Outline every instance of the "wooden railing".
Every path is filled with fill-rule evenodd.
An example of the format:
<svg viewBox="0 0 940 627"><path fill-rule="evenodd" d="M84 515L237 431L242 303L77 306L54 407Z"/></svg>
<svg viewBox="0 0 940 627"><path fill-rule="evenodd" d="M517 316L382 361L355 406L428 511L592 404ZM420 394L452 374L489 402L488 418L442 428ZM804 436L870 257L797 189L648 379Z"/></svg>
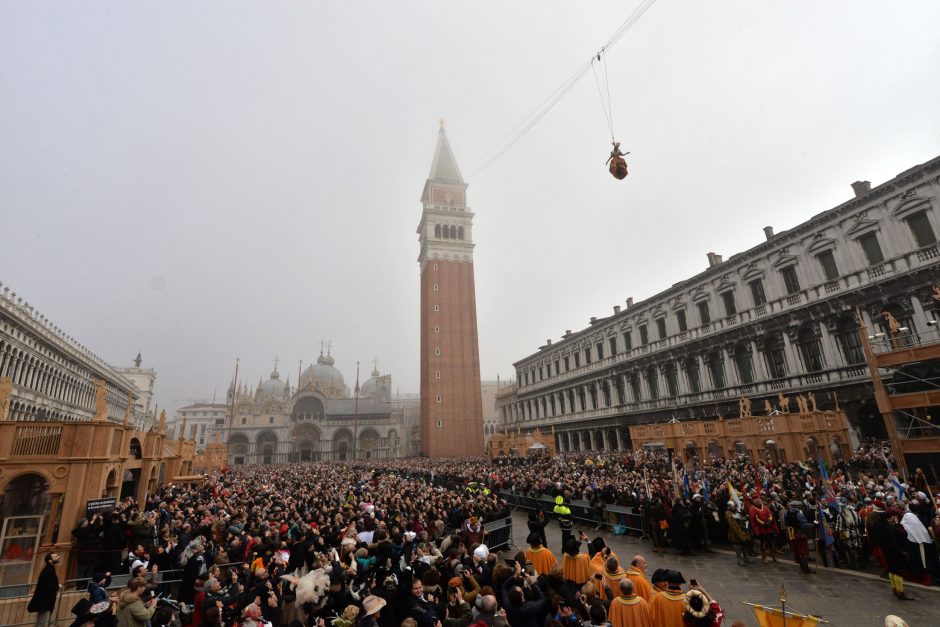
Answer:
<svg viewBox="0 0 940 627"><path fill-rule="evenodd" d="M63 428L61 425L42 426L38 425L17 425L15 432L11 456L53 456L58 455Z"/></svg>

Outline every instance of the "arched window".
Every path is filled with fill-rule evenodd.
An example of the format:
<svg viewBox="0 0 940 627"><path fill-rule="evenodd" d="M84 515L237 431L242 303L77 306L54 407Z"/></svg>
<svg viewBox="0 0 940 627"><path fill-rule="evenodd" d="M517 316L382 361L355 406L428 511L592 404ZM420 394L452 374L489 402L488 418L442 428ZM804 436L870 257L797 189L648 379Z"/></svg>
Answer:
<svg viewBox="0 0 940 627"><path fill-rule="evenodd" d="M591 383L588 388L589 395L591 402L591 409L598 409L598 404L597 389L596 385Z"/></svg>
<svg viewBox="0 0 940 627"><path fill-rule="evenodd" d="M442 236L441 226L442 225L439 224L435 225L435 237L437 238L441 238Z"/></svg>
<svg viewBox="0 0 940 627"><path fill-rule="evenodd" d="M701 383L700 376L698 358L693 356L687 359L685 367L687 378L689 383L689 387L692 393L699 393L701 390Z"/></svg>
<svg viewBox="0 0 940 627"><path fill-rule="evenodd" d="M43 476L36 473L26 473L15 478L7 484L0 507L0 513L4 518L10 516L44 516L48 514L50 507L49 484Z"/></svg>
<svg viewBox="0 0 940 627"><path fill-rule="evenodd" d="M449 238L449 229L447 225L442 226L442 235L445 239Z"/></svg>
<svg viewBox="0 0 940 627"><path fill-rule="evenodd" d="M639 375L637 372L632 372L629 378L631 390L633 397L633 401L636 402L641 401L642 399L641 387Z"/></svg>
<svg viewBox="0 0 940 627"><path fill-rule="evenodd" d="M457 230L456 226L452 225L449 227L450 231L450 238L453 239L457 239Z"/></svg>
<svg viewBox="0 0 940 627"><path fill-rule="evenodd" d="M769 375L771 379L781 378L787 375L787 367L782 338L778 335L767 338L764 343L764 355Z"/></svg>
<svg viewBox="0 0 940 627"><path fill-rule="evenodd" d="M646 372L646 376L651 399L655 400L659 398L658 378L656 366L650 366Z"/></svg>
<svg viewBox="0 0 940 627"><path fill-rule="evenodd" d="M767 363L767 372L772 380L787 376L787 358L783 351L783 339L778 335L764 339L764 359Z"/></svg>
<svg viewBox="0 0 940 627"><path fill-rule="evenodd" d="M462 240L464 240L464 228L460 225L457 229L457 239Z"/></svg>
<svg viewBox="0 0 940 627"><path fill-rule="evenodd" d="M666 382L668 395L673 397L678 396L678 380L677 367L675 362L669 362L664 369L664 377Z"/></svg>
<svg viewBox="0 0 940 627"><path fill-rule="evenodd" d="M706 361L708 365L709 374L712 382L712 387L716 389L726 387L723 362L723 355L721 350L716 350L706 356Z"/></svg>
<svg viewBox="0 0 940 627"><path fill-rule="evenodd" d="M798 344L800 355L803 361L804 370L807 372L813 372L822 370L824 366L820 342L816 334L816 330L811 325L806 325L800 329L798 336Z"/></svg>
<svg viewBox="0 0 940 627"><path fill-rule="evenodd" d="M864 355L859 336L857 324L853 317L848 315L840 318L837 322L837 336L840 348L846 365L853 365L861 363L865 361Z"/></svg>
<svg viewBox="0 0 940 627"><path fill-rule="evenodd" d="M734 358L738 373L742 383L747 384L753 383L754 379L753 372L753 367L749 345L742 341L735 346Z"/></svg>

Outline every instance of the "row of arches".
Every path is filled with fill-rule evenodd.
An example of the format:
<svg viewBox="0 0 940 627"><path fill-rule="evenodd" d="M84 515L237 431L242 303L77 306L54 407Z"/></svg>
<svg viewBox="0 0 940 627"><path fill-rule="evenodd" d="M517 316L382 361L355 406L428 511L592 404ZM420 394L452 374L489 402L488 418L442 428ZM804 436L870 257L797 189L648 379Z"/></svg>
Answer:
<svg viewBox="0 0 940 627"><path fill-rule="evenodd" d="M545 394L502 407L504 422L509 423L550 417L639 402L702 392L707 389L719 390L730 386L751 384L760 381L781 379L800 371L809 374L840 366L857 366L865 361L856 319L852 314L844 314L829 325L816 321L805 322L796 329L771 333L752 339L740 339L735 343L688 354L684 358L655 363L621 374ZM901 326L915 332L913 319L898 304L886 304L881 311L891 313ZM876 320L880 328L886 328L886 321Z"/></svg>
<svg viewBox="0 0 940 627"><path fill-rule="evenodd" d="M728 353L727 357L738 370L738 380L746 384L761 378L782 378L800 367L808 373L839 366L840 356L843 365L852 366L864 363L864 356L858 333L858 323L854 315L847 312L827 320L805 321L794 329L781 330L740 341ZM621 336L612 327L605 334L597 335L569 353L555 353L517 373L519 379L529 385L593 364L592 349L596 349L597 360L602 359L608 347L610 356L623 355L626 360L632 355L649 352L650 341L642 332L640 345L634 346L631 326L620 326ZM940 307L925 311L927 318L915 316L914 296L910 301L898 297L868 307L874 327L889 336L892 319L897 322L896 328L905 329L890 340L894 346L909 344L918 331L916 323L927 324L931 318L940 320ZM709 364L715 363L709 372L716 387L725 387L726 374L724 370L725 352L724 347L700 351L691 350ZM700 392L701 380L694 372L689 382L690 392ZM753 363L751 343L758 348L763 358L760 364ZM717 352L717 359L711 356Z"/></svg>
<svg viewBox="0 0 940 627"><path fill-rule="evenodd" d="M775 463L788 463L796 460L787 458L792 456L798 459L815 459L825 458L833 463L843 461L850 452L849 446L839 435L832 435L826 440L813 436L807 436L802 439L801 450L788 452L776 439L769 438L760 443L760 449L753 452L746 442L742 440L734 441L728 451L723 450L720 441L713 439L709 440L703 450L693 441L688 441L683 448L682 455L686 462L704 456L709 459L720 459L728 455L746 455L752 459L756 456L760 459ZM658 443L651 445L647 444L644 448L662 448L664 444Z"/></svg>
<svg viewBox="0 0 940 627"><path fill-rule="evenodd" d="M435 227L435 237L445 239L464 240L465 236L463 226L437 224Z"/></svg>
<svg viewBox="0 0 940 627"><path fill-rule="evenodd" d="M394 456L400 444L400 437L396 429L391 429L385 438L381 437L377 430L369 427L362 429L355 438L350 429L344 427L336 431L331 440L324 440L319 429L312 425L306 424L295 429L290 442L281 442L273 431L267 430L262 431L251 441L246 434L238 433L231 436L228 441L229 456L234 464L255 463L267 464L288 461L318 461L328 459L345 461L354 457L369 459Z"/></svg>
<svg viewBox="0 0 940 627"><path fill-rule="evenodd" d="M0 376L9 376L14 384L55 400L87 410L93 410L94 406L95 387L92 383L90 373L87 378L67 371L59 364L50 362L41 356L30 352L6 339L0 339ZM28 403L21 403L12 410L11 420L80 420L81 416L66 411L58 410L51 414L47 411L43 412L39 407ZM121 415L124 408L119 406L120 401L117 394L109 390L107 401L110 415Z"/></svg>

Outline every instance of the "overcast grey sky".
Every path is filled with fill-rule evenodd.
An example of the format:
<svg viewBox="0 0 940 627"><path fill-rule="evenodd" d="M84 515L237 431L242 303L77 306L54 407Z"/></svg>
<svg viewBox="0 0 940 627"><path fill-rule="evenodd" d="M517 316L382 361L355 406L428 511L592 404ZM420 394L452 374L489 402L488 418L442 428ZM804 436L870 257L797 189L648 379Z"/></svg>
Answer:
<svg viewBox="0 0 940 627"><path fill-rule="evenodd" d="M164 408L225 391L237 355L252 386L280 355L282 376L296 383L297 360L315 360L321 338L332 339L335 360L351 388L358 359L366 379L374 356L402 393L418 390L418 200L430 165L440 116L465 177L501 137L594 52L640 2L625 2L45 2L2 0L0 15L0 279L72 335L114 364L127 366L139 349L146 365L158 369L157 400ZM729 256L762 241L761 226L786 229L849 198L853 180L883 181L940 153L940 3L931 0L897 3L660 0L607 56L614 130L631 155L628 179L618 183L605 171L609 134L590 73L519 144L467 182L475 217L477 302L483 377L511 376L511 363L632 296L638 301L704 269L708 250Z"/></svg>

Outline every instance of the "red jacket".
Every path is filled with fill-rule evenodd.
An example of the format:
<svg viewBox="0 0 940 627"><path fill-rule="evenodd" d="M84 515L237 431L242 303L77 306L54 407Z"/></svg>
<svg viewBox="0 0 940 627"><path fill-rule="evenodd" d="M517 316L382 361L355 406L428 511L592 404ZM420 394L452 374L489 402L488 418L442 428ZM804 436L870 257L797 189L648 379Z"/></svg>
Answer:
<svg viewBox="0 0 940 627"><path fill-rule="evenodd" d="M202 611L202 605L205 599L206 593L204 590L198 590L194 596L194 608L192 616L191 625L200 626L203 620Z"/></svg>
<svg viewBox="0 0 940 627"><path fill-rule="evenodd" d="M760 509L753 505L749 508L749 516L753 533L757 536L772 535L777 533L777 527L771 509L764 504Z"/></svg>

